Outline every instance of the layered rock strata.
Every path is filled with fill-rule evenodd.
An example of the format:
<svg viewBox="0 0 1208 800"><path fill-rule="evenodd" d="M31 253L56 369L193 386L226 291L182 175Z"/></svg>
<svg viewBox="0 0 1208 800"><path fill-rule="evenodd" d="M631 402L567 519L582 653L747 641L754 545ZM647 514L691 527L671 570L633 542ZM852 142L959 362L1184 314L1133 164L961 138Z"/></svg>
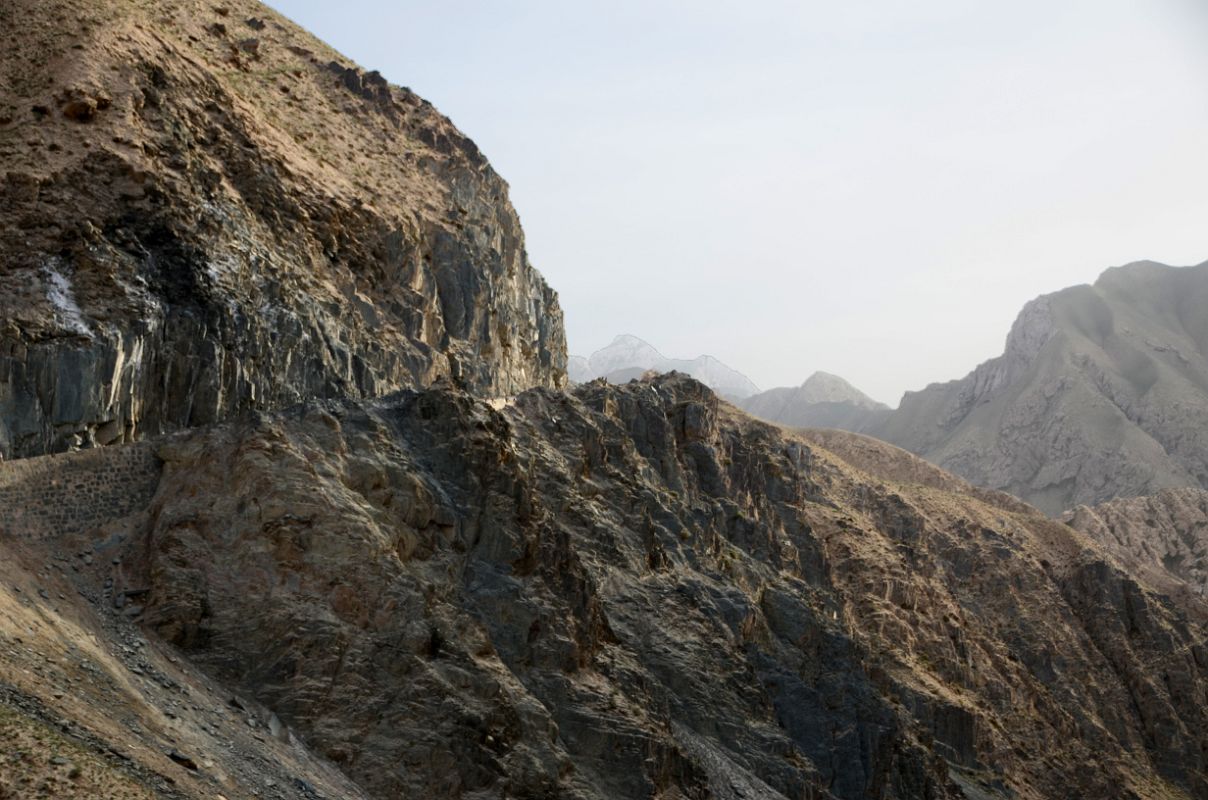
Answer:
<svg viewBox="0 0 1208 800"><path fill-rule="evenodd" d="M471 141L417 95L360 69L260 3L241 0L216 6L187 0L150 4L18 0L0 19L8 49L0 63L0 457L10 458L135 439L163 431L212 423L252 409L278 407L311 397L376 395L449 377L479 395L506 396L532 386L559 386L565 379L564 333L556 297L526 259L522 232L503 183Z"/></svg>
<svg viewBox="0 0 1208 800"><path fill-rule="evenodd" d="M1157 571L1167 574L1176 581L1185 583L1201 596L1208 592L1208 490L1186 488L1165 490L1150 496L1117 499L1094 507L1080 506L1063 516L1067 523L1095 538L1136 571Z"/></svg>

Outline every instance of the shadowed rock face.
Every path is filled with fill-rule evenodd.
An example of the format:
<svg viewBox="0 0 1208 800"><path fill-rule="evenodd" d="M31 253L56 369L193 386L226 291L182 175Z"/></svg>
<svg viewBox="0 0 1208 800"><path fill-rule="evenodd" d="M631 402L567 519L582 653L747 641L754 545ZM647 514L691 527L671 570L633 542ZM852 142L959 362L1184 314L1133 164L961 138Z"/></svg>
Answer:
<svg viewBox="0 0 1208 800"><path fill-rule="evenodd" d="M686 377L665 377L619 386L587 384L570 395L534 389L500 412L449 388L402 394L369 404L327 402L176 437L158 448L165 470L144 529L131 531L123 562L131 580L146 588L144 622L213 676L262 703L375 797L775 798L1124 797L1200 796L1205 786L1205 606L1192 596L1162 597L1125 573L1091 540L1011 499L984 492L875 440L832 432L809 441L752 421Z"/></svg>
<svg viewBox="0 0 1208 800"><path fill-rule="evenodd" d="M865 432L902 446L978 484L1011 492L1053 515L1079 504L1153 493L1166 487L1208 487L1208 314L1208 264L1180 269L1143 261L1106 271L1093 286L1079 286L1037 299L1024 308L1012 329L1003 355L981 365L966 378L905 394L898 410Z"/></svg>
<svg viewBox="0 0 1208 800"><path fill-rule="evenodd" d="M0 17L3 28L0 215L0 449L6 458L188 429L126 450L128 477L79 475L97 452L3 465L6 498L38 497L37 514L5 515L5 527L26 534L0 540L0 750L50 741L82 762L77 782L27 758L16 780L55 780L57 796L226 797L817 799L1200 797L1207 795L1205 604L1151 569L1130 573L1096 540L875 440L832 432L792 435L750 419L683 375L645 378L620 387L597 381L562 394L566 363L557 301L528 263L506 188L469 141L415 95L354 67L257 3L15 1ZM976 383L988 393L1010 384L1057 339L1058 323L1023 326L1006 365ZM1061 313L1098 342L1114 330L1098 310ZM1131 383L1149 377L1144 360L1125 371ZM510 405L483 402L529 387ZM1179 318L1192 338L1200 315Z"/></svg>
<svg viewBox="0 0 1208 800"><path fill-rule="evenodd" d="M502 182L473 144L423 99L358 68L261 4L243 0L215 5L187 1L143 3L18 0L0 20L8 47L0 60L0 416L0 455L9 458L121 441L321 396L372 396L448 376L481 395L505 396L533 386L560 386L565 379L564 333L556 297L527 261L519 223Z"/></svg>

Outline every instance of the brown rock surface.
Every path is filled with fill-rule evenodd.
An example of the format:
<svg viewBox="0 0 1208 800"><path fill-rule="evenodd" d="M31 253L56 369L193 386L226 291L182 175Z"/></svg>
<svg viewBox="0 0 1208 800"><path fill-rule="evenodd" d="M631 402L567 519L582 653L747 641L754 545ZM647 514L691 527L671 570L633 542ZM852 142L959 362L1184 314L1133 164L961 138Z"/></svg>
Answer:
<svg viewBox="0 0 1208 800"><path fill-rule="evenodd" d="M1177 576L878 441L834 432L789 433L738 413L697 382L675 375L563 392L565 357L557 301L528 263L506 189L471 143L421 99L351 65L258 3L13 1L0 14L9 50L0 60L0 277L0 454L22 456L97 443L122 448L0 464L0 781L0 797L577 799L1194 798L1208 796L1208 605ZM976 397L989 397L1060 336L1027 323L1012 340L1010 363L981 371ZM1067 313L1106 353L1121 354L1115 319ZM1190 345L1165 343L1158 362L1192 361ZM1186 342L1202 342L1198 316L1183 315ZM1143 357L1126 378L1151 374Z"/></svg>
<svg viewBox="0 0 1208 800"><path fill-rule="evenodd" d="M270 734L272 712L216 683L136 625L138 608L126 595L142 596L119 562L122 524L84 536L68 536L39 544L0 540L0 799L54 798L58 800L152 800L212 800L216 797L309 800L317 798L366 798L364 793L328 762L311 754L287 729L275 737ZM127 520L127 526L145 525L145 518Z"/></svg>
<svg viewBox="0 0 1208 800"><path fill-rule="evenodd" d="M122 581L149 590L139 598L144 624L213 679L276 714L317 757L334 762L371 797L721 797L1202 797L1207 700L1206 607L1196 597L1159 595L1090 539L1009 498L976 489L880 442L833 433L813 442L748 419L689 379L671 377L621 386L585 385L570 396L535 389L499 411L447 387L368 403L320 402L241 423L178 435L157 446L166 468L146 514L123 527Z"/></svg>
<svg viewBox="0 0 1208 800"><path fill-rule="evenodd" d="M232 0L222 16L211 4L189 0L158 2L11 0L0 15L5 50L0 56L0 352L0 456L9 458L121 441L319 396L371 396L449 376L484 396L507 396L534 385L559 386L565 379L564 333L555 295L526 260L522 231L503 183L473 144L423 99L353 65L257 1Z"/></svg>
<svg viewBox="0 0 1208 800"><path fill-rule="evenodd" d="M1202 597L1208 589L1208 491L1188 488L1165 490L1152 496L1117 499L1094 507L1080 506L1065 515L1063 519L1072 526L1087 533L1113 552L1134 570L1164 573L1178 582L1184 582Z"/></svg>

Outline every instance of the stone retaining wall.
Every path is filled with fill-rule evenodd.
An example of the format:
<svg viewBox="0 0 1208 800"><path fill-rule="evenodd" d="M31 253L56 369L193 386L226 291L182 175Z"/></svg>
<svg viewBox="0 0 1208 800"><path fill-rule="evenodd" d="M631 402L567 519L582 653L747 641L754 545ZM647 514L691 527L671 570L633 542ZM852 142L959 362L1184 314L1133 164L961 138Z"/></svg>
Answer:
<svg viewBox="0 0 1208 800"><path fill-rule="evenodd" d="M146 507L157 490L162 468L153 444L145 442L9 461L0 461L0 538L42 539L65 534L83 532L129 515Z"/></svg>

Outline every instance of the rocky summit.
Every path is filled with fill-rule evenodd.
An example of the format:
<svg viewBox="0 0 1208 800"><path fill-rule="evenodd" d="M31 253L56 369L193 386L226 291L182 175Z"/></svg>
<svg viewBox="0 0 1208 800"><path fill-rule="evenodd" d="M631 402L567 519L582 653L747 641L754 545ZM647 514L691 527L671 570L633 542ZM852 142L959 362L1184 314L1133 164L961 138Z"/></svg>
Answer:
<svg viewBox="0 0 1208 800"><path fill-rule="evenodd" d="M360 68L258 2L8 0L0 11L5 49L0 66L0 454L9 458L124 441L320 396L373 396L447 376L481 395L506 396L532 386L559 386L565 379L564 332L556 297L526 259L522 232L503 183L470 140L420 97Z"/></svg>
<svg viewBox="0 0 1208 800"><path fill-rule="evenodd" d="M1076 286L1035 299L1022 310L1009 333L1003 355L985 362L965 378L906 393L894 411L875 403L840 378L818 372L798 388L778 388L736 401L755 416L794 427L835 428L872 435L911 451L982 486L1010 492L1052 515L1118 498L1149 495L1171 487L1208 488L1208 316L1208 264L1186 268L1143 262L1107 270L1093 285Z"/></svg>
<svg viewBox="0 0 1208 800"><path fill-rule="evenodd" d="M1078 286L1036 299L1022 310L1007 339L1005 352L962 379L905 394L897 411L867 432L920 454L978 484L1008 491L1054 515L1080 504L1096 504L1114 498L1150 494L1164 488L1208 486L1208 314L1208 263L1187 269L1144 262L1107 270L1093 285Z"/></svg>

